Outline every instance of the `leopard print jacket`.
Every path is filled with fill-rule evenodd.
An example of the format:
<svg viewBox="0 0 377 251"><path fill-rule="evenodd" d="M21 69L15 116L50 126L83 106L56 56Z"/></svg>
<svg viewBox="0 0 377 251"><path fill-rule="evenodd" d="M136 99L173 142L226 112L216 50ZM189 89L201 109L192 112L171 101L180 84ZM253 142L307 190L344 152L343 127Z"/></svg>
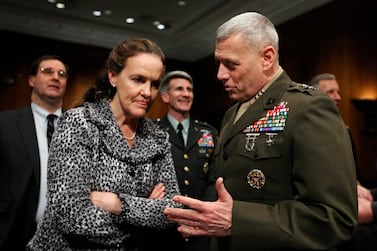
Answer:
<svg viewBox="0 0 377 251"><path fill-rule="evenodd" d="M140 119L133 147L129 147L124 139L107 100L96 103L86 103L82 106L66 111L60 120L59 125L52 139L48 164L48 204L43 219L38 225L37 232L27 246L31 250L69 250L68 236L74 235L89 241L106 245L119 245L119 243L127 243L127 239L131 237L133 227L144 227L153 228L157 230L166 228L174 224L169 222L163 213L165 207L182 207L171 200L173 196L179 194L179 190L172 158L168 135L149 119L145 118ZM104 191L117 193L122 201L122 213L118 216L110 213L92 204L89 198L90 191ZM147 199L155 184L160 182L166 186L166 196L162 199Z"/></svg>

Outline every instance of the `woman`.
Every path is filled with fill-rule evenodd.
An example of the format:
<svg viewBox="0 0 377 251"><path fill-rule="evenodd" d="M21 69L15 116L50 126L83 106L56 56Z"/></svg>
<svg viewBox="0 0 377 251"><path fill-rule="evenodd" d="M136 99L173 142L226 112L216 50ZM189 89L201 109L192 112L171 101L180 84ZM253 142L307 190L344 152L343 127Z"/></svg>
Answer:
<svg viewBox="0 0 377 251"><path fill-rule="evenodd" d="M96 83L96 87L88 91L85 97L87 101L82 106L67 111L59 122L59 126L51 142L48 176L48 204L44 217L28 247L33 250L93 249L98 250L136 250L141 243L135 243L139 232L145 229L163 229L172 225L163 214L164 207L181 207L170 199L179 192L167 134L150 120L144 117L151 102L157 95L160 81L164 72L164 55L158 46L149 40L140 38L125 41L111 51L107 61L107 77Z"/></svg>

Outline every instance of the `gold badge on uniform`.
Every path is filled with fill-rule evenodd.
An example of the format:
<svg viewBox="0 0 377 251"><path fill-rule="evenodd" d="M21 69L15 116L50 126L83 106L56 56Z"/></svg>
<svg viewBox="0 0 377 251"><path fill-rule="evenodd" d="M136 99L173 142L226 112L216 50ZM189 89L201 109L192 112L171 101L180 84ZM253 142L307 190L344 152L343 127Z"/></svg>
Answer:
<svg viewBox="0 0 377 251"><path fill-rule="evenodd" d="M206 173L207 173L209 169L209 165L208 162L205 162L203 166L203 172Z"/></svg>
<svg viewBox="0 0 377 251"><path fill-rule="evenodd" d="M258 169L253 169L248 173L247 178L249 184L252 188L259 189L263 187L265 183L265 177L262 171Z"/></svg>

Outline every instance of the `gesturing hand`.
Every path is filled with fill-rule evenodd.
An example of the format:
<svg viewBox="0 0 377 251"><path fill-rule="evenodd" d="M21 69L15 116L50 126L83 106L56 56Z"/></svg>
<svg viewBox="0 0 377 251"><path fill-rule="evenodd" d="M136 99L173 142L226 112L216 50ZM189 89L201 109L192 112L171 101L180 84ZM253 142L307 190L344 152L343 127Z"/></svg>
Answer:
<svg viewBox="0 0 377 251"><path fill-rule="evenodd" d="M369 201L373 201L373 197L369 189L366 188L360 185L357 185L357 191L358 197Z"/></svg>
<svg viewBox="0 0 377 251"><path fill-rule="evenodd" d="M183 196L175 196L173 200L184 205L189 209L171 208L166 208L163 214L167 215L168 219L179 224L178 231L182 233L185 236L195 236L199 235L216 236L226 236L231 235L233 199L226 189L223 183L223 178L218 178L216 182L216 189L218 197L218 201L210 202L203 201Z"/></svg>
<svg viewBox="0 0 377 251"><path fill-rule="evenodd" d="M368 200L362 198L358 198L358 223L361 224L368 224L372 222L373 222L374 219L372 207L372 202Z"/></svg>

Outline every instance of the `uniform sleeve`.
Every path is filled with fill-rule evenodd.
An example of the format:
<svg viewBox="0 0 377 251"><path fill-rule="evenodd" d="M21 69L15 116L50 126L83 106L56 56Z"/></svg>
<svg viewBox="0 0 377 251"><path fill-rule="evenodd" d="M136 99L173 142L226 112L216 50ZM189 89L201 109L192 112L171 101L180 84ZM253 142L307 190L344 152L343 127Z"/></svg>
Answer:
<svg viewBox="0 0 377 251"><path fill-rule="evenodd" d="M330 99L321 96L315 96L296 103L290 103L290 110L285 130L287 145L290 149L283 152L291 156L283 156L285 168L291 170L291 182L293 194L292 198L284 199L271 204L264 204L255 202L235 201L233 207L232 244L232 250L249 250L266 248L266 250L283 249L287 250L302 249L325 250L335 246L348 239L353 235L357 222L357 202L355 168L350 141L342 120L337 109Z"/></svg>

